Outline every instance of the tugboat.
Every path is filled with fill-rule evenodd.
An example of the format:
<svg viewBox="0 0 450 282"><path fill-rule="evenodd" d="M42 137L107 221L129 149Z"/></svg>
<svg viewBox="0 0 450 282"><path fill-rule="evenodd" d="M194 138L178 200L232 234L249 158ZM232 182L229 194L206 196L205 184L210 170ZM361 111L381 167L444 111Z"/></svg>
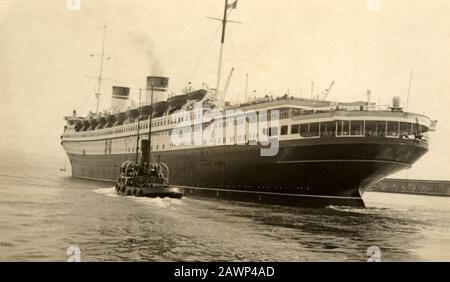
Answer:
<svg viewBox="0 0 450 282"><path fill-rule="evenodd" d="M151 109L148 114L149 118L149 129L148 140L141 140L141 146L142 154L139 162L138 163L139 153L139 141L140 137L139 130L141 117L138 118L137 132L136 157L135 161L128 160L122 163L118 180L115 187L116 192L120 195L143 197L157 197L182 198L184 195L184 189L179 187L174 187L169 185L169 169L167 165L159 160L156 162L151 161L152 159L151 150L151 136L152 130L151 128L153 112L153 85L151 88ZM141 102L141 90L139 93L139 105Z"/></svg>
<svg viewBox="0 0 450 282"><path fill-rule="evenodd" d="M118 182L116 185L116 192L121 195L144 197L158 197L181 198L184 196L184 192L182 188L169 186L169 170L166 164L161 162L155 163L151 163L148 166L146 162L142 164L137 164L132 161L125 161L121 166Z"/></svg>

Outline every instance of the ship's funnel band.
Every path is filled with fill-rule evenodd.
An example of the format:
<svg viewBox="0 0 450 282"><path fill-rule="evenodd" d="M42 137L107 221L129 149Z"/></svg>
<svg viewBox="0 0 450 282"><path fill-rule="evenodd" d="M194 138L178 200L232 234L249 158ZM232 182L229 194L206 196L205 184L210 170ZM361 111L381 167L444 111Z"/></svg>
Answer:
<svg viewBox="0 0 450 282"><path fill-rule="evenodd" d="M129 98L124 96L114 95L112 95L112 98L115 99L121 99L128 100Z"/></svg>
<svg viewBox="0 0 450 282"><path fill-rule="evenodd" d="M113 86L113 92L112 96L115 97L121 97L128 98L129 96L130 88L127 87Z"/></svg>
<svg viewBox="0 0 450 282"><path fill-rule="evenodd" d="M154 91L166 92L167 90L167 88L153 86L153 89L150 85L147 89L149 91L153 90Z"/></svg>
<svg viewBox="0 0 450 282"><path fill-rule="evenodd" d="M148 76L147 79L147 89L150 89L153 84L154 89L155 88L166 88L168 87L169 79L168 77L152 76Z"/></svg>

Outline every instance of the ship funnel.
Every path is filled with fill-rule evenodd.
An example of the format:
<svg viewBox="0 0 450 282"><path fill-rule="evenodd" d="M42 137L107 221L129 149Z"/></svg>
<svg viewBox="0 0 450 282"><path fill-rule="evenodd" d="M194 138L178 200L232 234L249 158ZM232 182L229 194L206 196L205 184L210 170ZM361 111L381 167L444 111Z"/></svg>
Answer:
<svg viewBox="0 0 450 282"><path fill-rule="evenodd" d="M126 111L129 105L129 98L130 88L127 87L113 86L111 108L114 113Z"/></svg>
<svg viewBox="0 0 450 282"><path fill-rule="evenodd" d="M168 96L168 85L169 79L168 77L154 76L148 76L147 78L147 82L145 100L145 104L151 104L151 94L153 88L153 103L157 103L158 102L167 100Z"/></svg>
<svg viewBox="0 0 450 282"><path fill-rule="evenodd" d="M392 107L395 108L400 108L400 97L398 96L394 96L396 97L393 97L392 103Z"/></svg>
<svg viewBox="0 0 450 282"><path fill-rule="evenodd" d="M394 96L392 100L392 105L391 110L394 111L402 111L402 108L400 106L400 97L398 96Z"/></svg>

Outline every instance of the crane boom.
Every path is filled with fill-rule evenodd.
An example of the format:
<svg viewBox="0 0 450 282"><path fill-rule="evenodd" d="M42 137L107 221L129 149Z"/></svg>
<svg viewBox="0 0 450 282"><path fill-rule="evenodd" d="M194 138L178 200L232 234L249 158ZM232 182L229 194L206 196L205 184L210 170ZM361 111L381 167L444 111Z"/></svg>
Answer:
<svg viewBox="0 0 450 282"><path fill-rule="evenodd" d="M224 102L224 98L225 100L226 95L231 79L232 76L234 71L234 66L231 70L226 82L224 89L220 96L219 103L219 105L222 105Z"/></svg>
<svg viewBox="0 0 450 282"><path fill-rule="evenodd" d="M332 89L332 88L334 85L335 81L332 81L332 82L328 88L324 90L322 94L323 96L322 95L322 100L326 100L327 98L327 97Z"/></svg>
<svg viewBox="0 0 450 282"><path fill-rule="evenodd" d="M332 81L332 82L328 88L322 91L321 96L318 94L313 97L313 99L317 100L321 99L319 100L326 100L327 98L327 97L331 91L331 90L334 85L335 81Z"/></svg>

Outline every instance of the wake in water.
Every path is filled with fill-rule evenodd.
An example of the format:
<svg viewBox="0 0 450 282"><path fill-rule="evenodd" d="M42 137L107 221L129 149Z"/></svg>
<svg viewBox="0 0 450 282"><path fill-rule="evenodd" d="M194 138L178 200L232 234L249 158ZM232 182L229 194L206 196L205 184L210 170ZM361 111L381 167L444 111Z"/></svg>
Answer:
<svg viewBox="0 0 450 282"><path fill-rule="evenodd" d="M383 208L378 208L372 207L360 208L348 206L337 206L331 205L326 208L341 212L355 213L364 214L379 214L380 212L387 211L395 211L404 212L409 210L407 209L403 209Z"/></svg>
<svg viewBox="0 0 450 282"><path fill-rule="evenodd" d="M119 197L115 190L115 187L110 187L112 188L101 188L93 190L93 192L100 194L102 194L111 197Z"/></svg>
<svg viewBox="0 0 450 282"><path fill-rule="evenodd" d="M144 204L160 207L164 207L175 206L183 204L183 200L182 199L164 198L158 198L138 197L132 197L133 200Z"/></svg>
<svg viewBox="0 0 450 282"><path fill-rule="evenodd" d="M183 199L161 198L137 197L133 196L122 196L117 194L115 190L115 186L110 188L100 188L93 190L93 192L104 195L110 197L120 197L132 200L141 203L158 207L167 207L175 205L180 205L183 203Z"/></svg>

